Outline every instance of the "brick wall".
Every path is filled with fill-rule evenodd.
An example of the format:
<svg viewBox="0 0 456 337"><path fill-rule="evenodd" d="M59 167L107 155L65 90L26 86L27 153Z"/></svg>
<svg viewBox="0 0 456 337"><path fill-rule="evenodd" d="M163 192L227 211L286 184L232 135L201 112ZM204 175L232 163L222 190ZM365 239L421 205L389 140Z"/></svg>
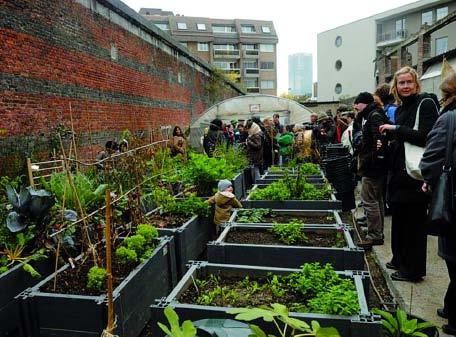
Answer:
<svg viewBox="0 0 456 337"><path fill-rule="evenodd" d="M208 64L187 53L179 45L118 0L33 0L0 0L0 175L20 173L27 155L36 160L47 158L56 144L57 131L71 126L71 116L80 153L92 153L86 149L102 145L109 139L116 139L126 129L146 137L149 131L162 125L179 125L186 127L206 109L218 101L241 94L237 88L225 82L222 92L207 91L207 83L213 79L211 68Z"/></svg>

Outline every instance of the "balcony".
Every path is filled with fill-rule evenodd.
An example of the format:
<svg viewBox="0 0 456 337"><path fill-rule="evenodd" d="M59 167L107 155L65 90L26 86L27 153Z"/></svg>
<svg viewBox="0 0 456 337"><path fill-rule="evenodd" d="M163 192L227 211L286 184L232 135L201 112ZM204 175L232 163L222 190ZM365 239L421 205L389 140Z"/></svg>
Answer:
<svg viewBox="0 0 456 337"><path fill-rule="evenodd" d="M248 50L243 50L243 57L246 58L258 58L259 56L259 50L253 49L255 50L251 50L252 49Z"/></svg>
<svg viewBox="0 0 456 337"><path fill-rule="evenodd" d="M244 76L249 77L259 77L259 69L257 68L245 68L244 71Z"/></svg>
<svg viewBox="0 0 456 337"><path fill-rule="evenodd" d="M237 59L240 58L240 51L238 50L231 50L215 49L214 52L214 58L233 58Z"/></svg>
<svg viewBox="0 0 456 337"><path fill-rule="evenodd" d="M260 92L260 88L258 87L250 87L246 88L247 92L250 93L258 93Z"/></svg>
<svg viewBox="0 0 456 337"><path fill-rule="evenodd" d="M384 47L400 43L408 37L408 33L407 30L397 30L399 31L388 32L381 34L377 35L377 47Z"/></svg>
<svg viewBox="0 0 456 337"><path fill-rule="evenodd" d="M235 74L237 78L241 76L241 70L238 68L223 68L225 69L221 69L226 73L231 74Z"/></svg>

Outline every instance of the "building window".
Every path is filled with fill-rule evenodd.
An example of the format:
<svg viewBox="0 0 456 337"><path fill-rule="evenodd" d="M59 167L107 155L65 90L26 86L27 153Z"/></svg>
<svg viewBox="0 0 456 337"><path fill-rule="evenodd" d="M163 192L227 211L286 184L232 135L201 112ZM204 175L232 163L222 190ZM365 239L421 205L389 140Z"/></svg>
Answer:
<svg viewBox="0 0 456 337"><path fill-rule="evenodd" d="M396 27L396 37L399 38L404 38L406 37L405 30L405 19L399 19L401 20L396 20L395 29Z"/></svg>
<svg viewBox="0 0 456 337"><path fill-rule="evenodd" d="M335 40L335 45L336 47L340 47L342 44L342 38L341 36L337 36Z"/></svg>
<svg viewBox="0 0 456 337"><path fill-rule="evenodd" d="M260 44L260 51L263 52L274 52L274 45L272 44Z"/></svg>
<svg viewBox="0 0 456 337"><path fill-rule="evenodd" d="M261 80L261 89L274 89L274 81L272 80Z"/></svg>
<svg viewBox="0 0 456 337"><path fill-rule="evenodd" d="M214 44L214 50L234 50L236 49L234 44Z"/></svg>
<svg viewBox="0 0 456 337"><path fill-rule="evenodd" d="M241 25L241 31L244 33L255 33L255 27L250 25Z"/></svg>
<svg viewBox="0 0 456 337"><path fill-rule="evenodd" d="M214 25L212 26L213 32L218 33L234 33L236 32L235 27L231 26L220 26Z"/></svg>
<svg viewBox="0 0 456 337"><path fill-rule="evenodd" d="M436 11L436 20L439 20L447 16L448 14L448 7L441 7L443 8L438 8Z"/></svg>
<svg viewBox="0 0 456 337"><path fill-rule="evenodd" d="M422 25L429 24L427 25L432 25L433 19L433 14L432 9L431 11L423 12L422 15Z"/></svg>
<svg viewBox="0 0 456 337"><path fill-rule="evenodd" d="M253 44L243 44L242 47L245 50L255 50L255 45Z"/></svg>
<svg viewBox="0 0 456 337"><path fill-rule="evenodd" d="M442 38L438 38L435 40L436 54L437 55L439 55L444 53L448 51L448 37L440 37Z"/></svg>
<svg viewBox="0 0 456 337"><path fill-rule="evenodd" d="M155 24L159 29L164 30L169 30L169 24L167 23L155 23Z"/></svg>
<svg viewBox="0 0 456 337"><path fill-rule="evenodd" d="M270 27L268 26L262 26L262 32L265 33L271 33Z"/></svg>
<svg viewBox="0 0 456 337"><path fill-rule="evenodd" d="M257 88L258 86L258 80L256 79L244 79L243 81L246 88Z"/></svg>
<svg viewBox="0 0 456 337"><path fill-rule="evenodd" d="M203 23L197 23L197 29L200 30L206 30L206 25Z"/></svg>
<svg viewBox="0 0 456 337"><path fill-rule="evenodd" d="M341 94L342 90L342 85L339 83L337 83L335 87L335 93L337 94Z"/></svg>
<svg viewBox="0 0 456 337"><path fill-rule="evenodd" d="M244 61L243 64L244 68L258 68L258 65L256 61Z"/></svg>
<svg viewBox="0 0 456 337"><path fill-rule="evenodd" d="M186 47L188 47L187 42L181 42L182 45Z"/></svg>
<svg viewBox="0 0 456 337"><path fill-rule="evenodd" d="M335 64L335 66L336 70L337 70L339 71L342 67L342 62L341 60L337 60Z"/></svg>
<svg viewBox="0 0 456 337"><path fill-rule="evenodd" d="M180 30L186 30L187 28L187 24L182 22L178 22L177 24L177 28Z"/></svg>
<svg viewBox="0 0 456 337"><path fill-rule="evenodd" d="M260 69L265 70L273 70L274 68L274 62L260 62Z"/></svg>
<svg viewBox="0 0 456 337"><path fill-rule="evenodd" d="M214 65L217 67L224 70L228 70L232 68L231 63L226 61L216 61L215 60Z"/></svg>
<svg viewBox="0 0 456 337"><path fill-rule="evenodd" d="M209 51L209 44L207 43L202 43L198 42L197 49L199 51Z"/></svg>

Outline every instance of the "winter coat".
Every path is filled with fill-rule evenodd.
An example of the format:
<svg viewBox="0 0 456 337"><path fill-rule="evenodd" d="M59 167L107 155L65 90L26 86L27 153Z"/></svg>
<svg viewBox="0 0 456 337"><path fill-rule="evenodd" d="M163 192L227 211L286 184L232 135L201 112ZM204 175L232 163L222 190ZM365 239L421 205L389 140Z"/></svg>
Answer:
<svg viewBox="0 0 456 337"><path fill-rule="evenodd" d="M264 164L268 166L268 167L272 165L273 163L273 152L274 152L274 158L278 156L277 152L275 152L274 151L278 151L279 147L277 143L277 141L275 137L276 136L276 132L274 128L270 126L266 126L265 129L264 141L263 150L263 154Z"/></svg>
<svg viewBox="0 0 456 337"><path fill-rule="evenodd" d="M174 155L180 154L185 155L186 153L186 141L184 137L180 136L173 136L173 138L171 140L171 154Z"/></svg>
<svg viewBox="0 0 456 337"><path fill-rule="evenodd" d="M280 155L284 156L288 156L293 154L293 152L294 134L291 132L286 132L288 133L283 134L279 137L277 141L280 147L279 151Z"/></svg>
<svg viewBox="0 0 456 337"><path fill-rule="evenodd" d="M229 220L231 213L230 213L232 208L242 208L242 205L237 199L233 193L226 191L222 192L218 191L214 196L210 197L207 201L209 204L215 204L214 224L219 225Z"/></svg>
<svg viewBox="0 0 456 337"><path fill-rule="evenodd" d="M388 120L382 109L378 107L374 102L364 107L366 108L357 115L357 119L362 126L362 143L358 157L359 161L358 168L358 174L361 176L375 178L386 175L387 169L387 163L385 159L378 158L377 142L380 138L379 126L388 122Z"/></svg>
<svg viewBox="0 0 456 337"><path fill-rule="evenodd" d="M438 117L438 111L436 105L431 99L427 99L422 104L420 110L418 130L413 130L417 109L421 100L425 98L431 98L426 94L422 94L401 98L403 104L396 109L395 118L396 123L399 127L395 130L388 152L390 169L392 174L389 184L389 198L392 203L424 203L428 200L426 196L421 190L422 182L410 177L407 173L405 165L405 159L404 140L414 145L424 147L426 143L426 138Z"/></svg>
<svg viewBox="0 0 456 337"><path fill-rule="evenodd" d="M204 137L203 142L203 146L205 151L208 156L208 157L212 157L213 153L217 146L226 143L223 133L221 130L214 130L211 128L208 132L208 134Z"/></svg>
<svg viewBox="0 0 456 337"><path fill-rule="evenodd" d="M250 165L259 166L263 165L263 136L260 127L255 123L253 123L248 131L249 135L246 140L246 151L248 160Z"/></svg>
<svg viewBox="0 0 456 337"><path fill-rule="evenodd" d="M348 147L350 154L354 155L353 154L352 138L353 134L353 126L354 122L352 121L348 126L346 130L343 133L341 138L341 142L344 146Z"/></svg>
<svg viewBox="0 0 456 337"><path fill-rule="evenodd" d="M420 168L425 182L431 186L435 186L441 174L446 154L446 146L448 133L447 129L448 123L448 112L452 111L456 114L456 103L452 103L444 108L440 116L429 134L427 139L426 148L420 163ZM456 237L439 237L438 249L438 253L443 259L456 262ZM453 142L453 158L456 158L456 132L453 132L452 136ZM453 159L454 165L456 164Z"/></svg>

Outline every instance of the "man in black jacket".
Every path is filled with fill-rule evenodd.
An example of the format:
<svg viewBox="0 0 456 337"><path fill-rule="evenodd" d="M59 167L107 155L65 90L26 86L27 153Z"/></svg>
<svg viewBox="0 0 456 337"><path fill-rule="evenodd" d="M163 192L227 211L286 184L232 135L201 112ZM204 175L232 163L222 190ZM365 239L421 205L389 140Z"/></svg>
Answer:
<svg viewBox="0 0 456 337"><path fill-rule="evenodd" d="M356 117L357 122L362 126L362 143L358 157L358 174L362 177L361 188L361 198L363 202L366 215L368 232L366 237L366 241L359 245L367 248L373 245L383 245L384 214L383 191L383 184L384 178L387 172L387 167L384 150L387 145L385 142L380 149L377 149L377 141L381 140L381 135L379 131L379 126L387 123L387 118L381 108L374 101L373 95L367 92L362 92L355 98L354 107L358 113Z"/></svg>

